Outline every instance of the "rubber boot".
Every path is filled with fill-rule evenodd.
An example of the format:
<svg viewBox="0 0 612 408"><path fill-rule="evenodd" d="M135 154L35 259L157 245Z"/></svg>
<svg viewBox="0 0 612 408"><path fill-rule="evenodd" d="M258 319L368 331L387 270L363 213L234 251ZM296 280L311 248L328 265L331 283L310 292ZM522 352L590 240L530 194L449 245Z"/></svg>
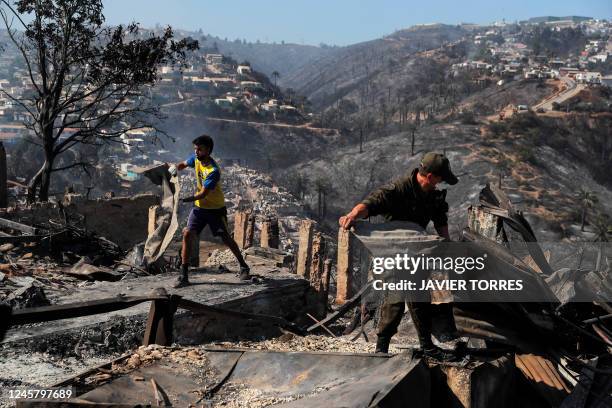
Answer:
<svg viewBox="0 0 612 408"><path fill-rule="evenodd" d="M188 265L183 264L182 266L181 264L181 274L177 279L173 286L175 288L179 288L184 287L189 285L188 276Z"/></svg>
<svg viewBox="0 0 612 408"><path fill-rule="evenodd" d="M386 337L378 336L376 346L375 353L388 353L389 346L390 342L390 338Z"/></svg>

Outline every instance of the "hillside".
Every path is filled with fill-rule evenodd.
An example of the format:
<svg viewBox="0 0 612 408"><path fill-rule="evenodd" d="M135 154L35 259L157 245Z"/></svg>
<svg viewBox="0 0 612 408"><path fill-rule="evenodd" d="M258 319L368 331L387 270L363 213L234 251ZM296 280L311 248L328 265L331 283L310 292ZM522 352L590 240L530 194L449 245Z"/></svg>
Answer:
<svg viewBox="0 0 612 408"><path fill-rule="evenodd" d="M432 150L445 152L451 160L453 170L460 180L458 185L448 187L448 201L451 207L449 224L455 237L466 224L466 208L477 201L479 192L487 182L497 183L502 173L502 185L512 200L527 216L540 240L556 240L581 235L579 231L581 205L577 195L581 189L592 191L599 197L599 206L589 218L594 225L598 218L595 214L612 214L612 186L602 173L597 174L596 165L591 166L588 158L594 155L593 150L602 148L588 145L597 132L583 127L570 128L572 119L567 122L554 121L536 126L542 130L542 137L549 139L536 141L529 125L515 121L515 131L491 133L485 127L455 123L435 124L424 127L417 133L417 150L414 156L410 154L410 139L408 133L398 133L366 142L362 154L357 146L349 146L328 151L325 156L297 164L290 169L277 172L277 178L284 181L288 188L295 191L296 179L309 185L305 198L311 208L317 208L318 185L325 186L326 220L330 225L373 189L415 167L424 152ZM582 236L588 239L595 228L592 224Z"/></svg>
<svg viewBox="0 0 612 408"><path fill-rule="evenodd" d="M341 48L329 55L322 57L303 67L283 80L284 85L292 87L300 94L307 96L315 107L323 108L357 89L366 82L377 76L379 72L394 68L405 63L405 58L418 51L428 50L437 48L446 43L457 41L467 33L457 26L438 25L418 26L396 32L386 37Z"/></svg>
<svg viewBox="0 0 612 408"><path fill-rule="evenodd" d="M316 46L284 43L286 44L238 41L240 40L228 41L210 35L206 35L201 45L206 48L216 48L218 52L231 57L240 62L245 61L249 61L254 69L263 73L270 77L274 71L278 72L280 76L278 81L279 85L286 85L285 77L316 60L335 53L340 48L325 46Z"/></svg>

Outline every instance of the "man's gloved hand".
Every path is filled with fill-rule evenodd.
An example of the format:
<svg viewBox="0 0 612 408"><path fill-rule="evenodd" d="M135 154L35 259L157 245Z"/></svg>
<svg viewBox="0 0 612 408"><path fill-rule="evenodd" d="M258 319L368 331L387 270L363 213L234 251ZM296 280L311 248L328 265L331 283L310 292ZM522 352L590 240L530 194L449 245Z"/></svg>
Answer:
<svg viewBox="0 0 612 408"><path fill-rule="evenodd" d="M173 177L177 176L178 172L178 171L175 165L170 165L168 168L168 170L169 174Z"/></svg>
<svg viewBox="0 0 612 408"><path fill-rule="evenodd" d="M195 197L193 196L189 197L181 198L181 202L186 203L193 202L195 201Z"/></svg>

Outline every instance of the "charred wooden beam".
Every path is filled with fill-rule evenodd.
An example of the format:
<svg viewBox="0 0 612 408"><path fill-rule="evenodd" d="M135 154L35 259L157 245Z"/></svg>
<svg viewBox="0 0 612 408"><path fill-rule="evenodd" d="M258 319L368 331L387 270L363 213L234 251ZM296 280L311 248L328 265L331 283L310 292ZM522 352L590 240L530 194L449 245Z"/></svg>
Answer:
<svg viewBox="0 0 612 408"><path fill-rule="evenodd" d="M27 234L33 235L37 235L39 231L37 228L30 226L14 221L3 218L0 218L0 227L7 228L14 230L20 231Z"/></svg>
<svg viewBox="0 0 612 408"><path fill-rule="evenodd" d="M159 300L167 300L169 296L150 295L152 296L133 296L129 297L123 296L112 298L101 299L75 303L47 306L32 308L13 310L10 325L18 325L58 320L86 316L110 312L128 308L144 302Z"/></svg>
<svg viewBox="0 0 612 408"><path fill-rule="evenodd" d="M47 237L48 236L42 235L30 235L12 236L12 235L4 233L0 235L0 244L11 243L34 242L38 242Z"/></svg>
<svg viewBox="0 0 612 408"><path fill-rule="evenodd" d="M297 274L309 280L313 232L313 220L304 220L300 223L299 230L299 243L297 261Z"/></svg>
<svg viewBox="0 0 612 408"><path fill-rule="evenodd" d="M143 343L146 346L152 344L156 344L164 346L172 345L173 339L173 326L174 316L181 296L174 295L168 296L167 292L162 288L158 288L153 292L161 298L152 301L146 325Z"/></svg>
<svg viewBox="0 0 612 408"><path fill-rule="evenodd" d="M335 312L331 314L324 319L318 323L308 327L306 331L310 332L326 324L331 323L335 321L341 317L354 307L360 300L362 296L372 289L372 281L367 282L354 297L348 300Z"/></svg>

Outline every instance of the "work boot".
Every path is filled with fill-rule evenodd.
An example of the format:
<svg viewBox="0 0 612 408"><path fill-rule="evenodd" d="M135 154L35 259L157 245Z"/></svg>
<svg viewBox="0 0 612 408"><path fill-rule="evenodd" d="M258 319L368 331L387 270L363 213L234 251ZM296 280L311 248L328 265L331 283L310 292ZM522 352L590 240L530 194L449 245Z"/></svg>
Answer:
<svg viewBox="0 0 612 408"><path fill-rule="evenodd" d="M427 357L434 360L441 362L450 362L459 361L458 357L454 351L445 350L433 345L427 347L422 349L424 357Z"/></svg>
<svg viewBox="0 0 612 408"><path fill-rule="evenodd" d="M388 353L389 346L390 342L390 338L379 336L378 335L376 346L375 353Z"/></svg>
<svg viewBox="0 0 612 408"><path fill-rule="evenodd" d="M179 288L187 286L190 284L188 278L188 266L186 265L182 265L181 270L181 274L174 283L173 288Z"/></svg>
<svg viewBox="0 0 612 408"><path fill-rule="evenodd" d="M245 281L250 280L250 270L249 266L244 265L246 266L241 266L240 269L239 279Z"/></svg>

